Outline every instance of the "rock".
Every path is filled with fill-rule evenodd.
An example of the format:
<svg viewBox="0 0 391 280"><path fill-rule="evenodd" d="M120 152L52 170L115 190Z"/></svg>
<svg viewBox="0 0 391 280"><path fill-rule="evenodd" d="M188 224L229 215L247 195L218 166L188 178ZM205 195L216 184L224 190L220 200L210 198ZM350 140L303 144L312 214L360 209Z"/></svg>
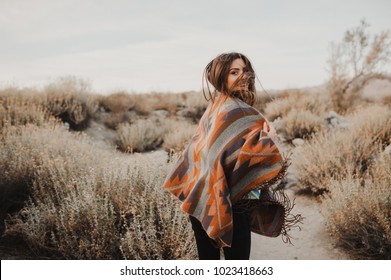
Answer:
<svg viewBox="0 0 391 280"><path fill-rule="evenodd" d="M345 129L349 129L349 123L345 122L343 124L342 122L339 126L340 128Z"/></svg>
<svg viewBox="0 0 391 280"><path fill-rule="evenodd" d="M384 153L387 154L391 155L391 145L389 145L385 148Z"/></svg>
<svg viewBox="0 0 391 280"><path fill-rule="evenodd" d="M330 111L328 114L328 115L325 120L330 124L334 126L338 125L340 122L341 116L339 115L334 111Z"/></svg>
<svg viewBox="0 0 391 280"><path fill-rule="evenodd" d="M334 111L330 111L325 119L329 125L333 126L334 127L339 127L343 129L348 129L349 127L349 126L344 117L340 116L339 114Z"/></svg>
<svg viewBox="0 0 391 280"><path fill-rule="evenodd" d="M166 118L169 114L169 112L165 110L155 110L154 112L153 110L153 115L159 118Z"/></svg>
<svg viewBox="0 0 391 280"><path fill-rule="evenodd" d="M303 139L299 138L296 138L292 140L292 144L296 147L304 145L305 141Z"/></svg>

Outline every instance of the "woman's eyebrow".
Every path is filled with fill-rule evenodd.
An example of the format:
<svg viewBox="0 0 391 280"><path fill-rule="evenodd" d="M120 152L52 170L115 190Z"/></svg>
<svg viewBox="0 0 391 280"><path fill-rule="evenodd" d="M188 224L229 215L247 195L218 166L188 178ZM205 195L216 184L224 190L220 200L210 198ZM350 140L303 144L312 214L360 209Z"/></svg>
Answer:
<svg viewBox="0 0 391 280"><path fill-rule="evenodd" d="M230 71L233 70L240 70L240 68L231 68Z"/></svg>

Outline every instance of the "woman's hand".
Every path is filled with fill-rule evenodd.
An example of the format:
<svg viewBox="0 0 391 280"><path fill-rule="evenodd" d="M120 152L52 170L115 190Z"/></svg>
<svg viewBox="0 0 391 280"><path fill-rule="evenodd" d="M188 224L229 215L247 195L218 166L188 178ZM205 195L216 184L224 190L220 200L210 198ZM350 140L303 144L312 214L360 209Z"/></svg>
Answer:
<svg viewBox="0 0 391 280"><path fill-rule="evenodd" d="M274 141L272 142L276 142L278 141L278 137L277 133L275 129L272 125L269 124L265 121L263 125L263 130L268 133L268 136Z"/></svg>

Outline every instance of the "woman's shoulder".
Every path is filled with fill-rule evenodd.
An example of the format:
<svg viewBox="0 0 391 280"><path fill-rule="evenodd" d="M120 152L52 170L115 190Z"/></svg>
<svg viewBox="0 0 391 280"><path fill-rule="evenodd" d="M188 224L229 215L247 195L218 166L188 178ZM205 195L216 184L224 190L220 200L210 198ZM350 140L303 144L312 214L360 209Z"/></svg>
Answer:
<svg viewBox="0 0 391 280"><path fill-rule="evenodd" d="M240 110L245 115L257 115L261 117L263 117L263 116L257 109L238 98L232 97L228 97L225 103L225 106L228 111L235 110Z"/></svg>

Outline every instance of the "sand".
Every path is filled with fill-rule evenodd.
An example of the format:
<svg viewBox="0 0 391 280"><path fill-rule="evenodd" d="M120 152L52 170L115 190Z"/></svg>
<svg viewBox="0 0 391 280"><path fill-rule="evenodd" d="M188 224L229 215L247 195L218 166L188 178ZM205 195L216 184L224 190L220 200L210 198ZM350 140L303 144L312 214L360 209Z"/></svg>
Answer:
<svg viewBox="0 0 391 280"><path fill-rule="evenodd" d="M286 191L291 198L296 197L293 213L300 213L304 218L303 224L299 225L301 229L295 228L290 231L291 239L293 245L289 244L283 242L281 237L271 238L252 233L252 243L250 259L257 260L265 259L274 260L290 260L294 259L305 260L326 260L349 259L342 251L336 248L331 238L326 231L325 217L321 212L321 203L312 198L301 196L295 196L293 191Z"/></svg>

